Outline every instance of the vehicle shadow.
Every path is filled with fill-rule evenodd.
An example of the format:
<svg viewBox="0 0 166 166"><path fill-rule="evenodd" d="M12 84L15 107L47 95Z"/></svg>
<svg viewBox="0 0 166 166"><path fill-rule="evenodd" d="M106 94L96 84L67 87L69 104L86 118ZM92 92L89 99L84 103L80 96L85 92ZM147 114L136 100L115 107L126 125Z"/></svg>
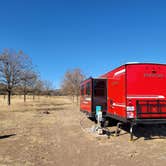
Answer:
<svg viewBox="0 0 166 166"><path fill-rule="evenodd" d="M133 131L134 139L132 140L137 140L141 138L144 138L144 140L157 139L166 139L166 125L161 124L155 125L154 124L148 125L139 124L139 125L134 126ZM130 133L130 125L128 124L123 124L120 128L128 133ZM119 137L121 135L120 131L119 133Z"/></svg>
<svg viewBox="0 0 166 166"><path fill-rule="evenodd" d="M17 135L15 134L7 134L9 135L4 135L0 136L0 139L4 139Z"/></svg>
<svg viewBox="0 0 166 166"><path fill-rule="evenodd" d="M133 127L133 141L135 141L139 139L144 138L144 140L161 139L166 139L166 125L164 124L138 124ZM103 125L104 135L105 133L108 137L113 136L120 136L128 134L130 134L130 124L126 123L120 123L118 130L117 127L118 121L114 120L112 120L111 123L106 123ZM88 118L93 121L95 120L90 118ZM129 138L130 140L130 135Z"/></svg>

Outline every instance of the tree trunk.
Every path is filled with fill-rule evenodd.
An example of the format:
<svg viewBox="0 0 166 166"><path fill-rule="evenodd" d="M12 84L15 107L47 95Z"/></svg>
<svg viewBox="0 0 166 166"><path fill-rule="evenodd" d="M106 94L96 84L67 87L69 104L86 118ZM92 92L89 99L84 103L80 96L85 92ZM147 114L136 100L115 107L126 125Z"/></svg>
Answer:
<svg viewBox="0 0 166 166"><path fill-rule="evenodd" d="M11 103L11 90L8 90L8 105L12 104Z"/></svg>
<svg viewBox="0 0 166 166"><path fill-rule="evenodd" d="M79 95L77 95L77 104L78 106L78 101Z"/></svg>
<svg viewBox="0 0 166 166"><path fill-rule="evenodd" d="M74 95L72 95L72 102L74 105Z"/></svg>
<svg viewBox="0 0 166 166"><path fill-rule="evenodd" d="M26 102L26 93L24 91L24 102Z"/></svg>
<svg viewBox="0 0 166 166"><path fill-rule="evenodd" d="M33 94L33 102L35 99L35 94Z"/></svg>

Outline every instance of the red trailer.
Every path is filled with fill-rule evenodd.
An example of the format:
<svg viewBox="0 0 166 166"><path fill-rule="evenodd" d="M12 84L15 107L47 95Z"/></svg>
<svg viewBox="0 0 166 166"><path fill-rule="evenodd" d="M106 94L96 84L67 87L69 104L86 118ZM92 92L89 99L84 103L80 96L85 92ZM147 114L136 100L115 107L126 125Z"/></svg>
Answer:
<svg viewBox="0 0 166 166"><path fill-rule="evenodd" d="M94 118L95 114L95 110L96 106L101 105L104 119L109 117L123 122L131 124L131 134L132 132L132 127L137 124L142 123L157 124L166 123L166 64L139 63L136 64L126 64L119 67L103 75L96 79L91 78L81 83L81 102L80 106L81 110L87 113ZM98 79L99 84L103 79L105 83L100 90L96 87L94 85ZM89 86L89 92L87 95L87 89ZM100 95L96 98L96 93ZM98 91L102 91L101 95Z"/></svg>

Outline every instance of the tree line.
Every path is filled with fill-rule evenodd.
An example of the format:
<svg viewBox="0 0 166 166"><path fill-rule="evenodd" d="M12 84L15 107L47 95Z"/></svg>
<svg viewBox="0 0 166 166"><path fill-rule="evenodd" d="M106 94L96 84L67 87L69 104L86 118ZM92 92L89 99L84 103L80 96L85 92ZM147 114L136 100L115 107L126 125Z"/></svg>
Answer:
<svg viewBox="0 0 166 166"><path fill-rule="evenodd" d="M73 100L74 100L75 95L77 99L77 104L80 93L80 83L85 79L85 75L83 74L82 70L78 68L70 70L67 70L63 78L60 89L54 89L52 83L48 80L43 81L40 77L40 74L35 67L32 62L31 58L27 55L21 50L17 51L9 49L4 49L0 55L0 94L5 96L6 94L7 96L7 104L10 105L11 103L11 95L23 95L24 97L24 102L26 102L26 97L28 94L33 96L33 99L35 99L35 96L46 95L46 96L57 95L65 95L72 96Z"/></svg>
<svg viewBox="0 0 166 166"><path fill-rule="evenodd" d="M25 54L22 50L18 51L13 50L9 49L4 49L0 55L0 91L1 95L7 95L7 101L9 106L11 103L11 95L14 94L24 95L24 101L26 101L26 95L30 93L33 97L34 100L37 94L38 95L45 94L49 95L50 94L52 90L52 86L50 82L48 81L43 81L40 79L40 75L35 68L29 56Z"/></svg>

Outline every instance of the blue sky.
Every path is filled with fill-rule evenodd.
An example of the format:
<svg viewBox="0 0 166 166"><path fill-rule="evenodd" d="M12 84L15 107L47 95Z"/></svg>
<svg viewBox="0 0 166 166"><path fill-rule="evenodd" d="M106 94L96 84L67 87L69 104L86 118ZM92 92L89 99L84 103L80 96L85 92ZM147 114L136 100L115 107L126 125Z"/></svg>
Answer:
<svg viewBox="0 0 166 166"><path fill-rule="evenodd" d="M98 76L126 62L147 62L166 63L166 1L162 0L0 0L0 51L4 48L12 48L17 50L21 49L32 58L33 63L36 65L41 74L42 79L51 80L57 88L58 88L66 70L78 67L82 69L87 76Z"/></svg>

